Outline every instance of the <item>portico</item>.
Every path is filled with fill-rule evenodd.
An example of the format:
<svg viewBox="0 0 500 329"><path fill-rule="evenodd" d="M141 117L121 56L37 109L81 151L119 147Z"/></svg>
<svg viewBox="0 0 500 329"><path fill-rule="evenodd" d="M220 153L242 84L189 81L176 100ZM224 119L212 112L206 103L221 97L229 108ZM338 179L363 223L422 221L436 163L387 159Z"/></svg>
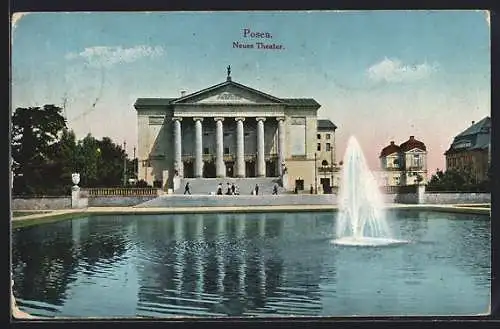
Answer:
<svg viewBox="0 0 500 329"><path fill-rule="evenodd" d="M284 160L286 135L283 126L284 117L246 117L242 116L212 117L198 117L176 116L172 119L174 137L174 170L182 177L211 177L210 169L204 173L203 168L215 164L215 177L275 177L281 174L281 164ZM274 147L272 141L266 141L266 121L270 132L268 136L277 133L278 146ZM194 152L190 152L193 148L193 140L189 134L191 130L195 130L194 147ZM215 146L214 148L210 136L215 133ZM185 170L185 167L193 167L193 170ZM271 146L266 153L266 144ZM275 170L266 170L270 167L276 167ZM246 164L254 162L254 166ZM189 165L194 162L194 166ZM204 134L207 138L203 138Z"/></svg>
<svg viewBox="0 0 500 329"><path fill-rule="evenodd" d="M287 186L312 184L314 177L314 154L316 150L317 112L320 106L313 98L279 98L233 81L228 73L226 81L193 93L182 93L178 98L139 98L134 105L138 114L138 132L139 178L150 183L160 181L163 186L172 186L172 178L202 178L235 177L239 178L262 177L271 177L282 178L286 167L289 179Z"/></svg>

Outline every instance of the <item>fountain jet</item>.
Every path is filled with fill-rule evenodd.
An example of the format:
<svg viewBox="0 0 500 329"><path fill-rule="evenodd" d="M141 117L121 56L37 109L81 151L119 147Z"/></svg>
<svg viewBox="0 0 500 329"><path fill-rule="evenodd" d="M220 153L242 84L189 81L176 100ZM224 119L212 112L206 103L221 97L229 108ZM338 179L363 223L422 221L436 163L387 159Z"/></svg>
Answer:
<svg viewBox="0 0 500 329"><path fill-rule="evenodd" d="M367 164L361 148L355 137L351 136L348 142L346 152L344 156L342 173L339 191L339 210L337 216L337 239L331 241L335 244L357 246L376 246L406 243L406 241L397 240L392 238L392 234L386 219L384 203L382 194L374 177Z"/></svg>

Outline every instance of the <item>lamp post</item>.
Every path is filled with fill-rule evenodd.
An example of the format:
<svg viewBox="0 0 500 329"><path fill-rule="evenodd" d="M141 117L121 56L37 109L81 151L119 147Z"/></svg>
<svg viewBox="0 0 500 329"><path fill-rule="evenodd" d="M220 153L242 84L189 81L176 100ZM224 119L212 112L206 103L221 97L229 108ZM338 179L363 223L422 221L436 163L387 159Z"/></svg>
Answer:
<svg viewBox="0 0 500 329"><path fill-rule="evenodd" d="M315 182L315 194L319 193L318 192L317 179L317 153L315 153L314 163L315 175L314 174Z"/></svg>
<svg viewBox="0 0 500 329"><path fill-rule="evenodd" d="M125 140L123 144L124 152L124 157L123 162L124 160L123 167L123 186L126 187L126 164L127 160L126 149L126 142Z"/></svg>

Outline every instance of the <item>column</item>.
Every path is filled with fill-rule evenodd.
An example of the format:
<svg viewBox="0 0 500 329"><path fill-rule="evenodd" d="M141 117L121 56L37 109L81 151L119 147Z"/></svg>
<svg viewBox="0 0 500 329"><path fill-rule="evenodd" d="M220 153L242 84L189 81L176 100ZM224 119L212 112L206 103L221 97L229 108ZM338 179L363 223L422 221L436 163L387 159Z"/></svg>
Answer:
<svg viewBox="0 0 500 329"><path fill-rule="evenodd" d="M284 122L285 118L281 117L279 117L278 119L277 117L278 125L278 170L279 176L283 176L283 165L285 161L285 135Z"/></svg>
<svg viewBox="0 0 500 329"><path fill-rule="evenodd" d="M264 177L265 175L265 157L264 128L264 124L265 118L257 118L257 176L260 177Z"/></svg>
<svg viewBox="0 0 500 329"><path fill-rule="evenodd" d="M225 177L226 172L225 171L225 167L223 155L223 118L213 118L216 122L216 176L219 177Z"/></svg>
<svg viewBox="0 0 500 329"><path fill-rule="evenodd" d="M202 131L202 124L203 118L194 118L195 122L195 173L195 177L202 177L203 175L203 151L202 136L203 138Z"/></svg>
<svg viewBox="0 0 500 329"><path fill-rule="evenodd" d="M245 169L244 148L244 126L243 124L245 119L243 118L236 118L237 128L236 152L236 177L245 177Z"/></svg>
<svg viewBox="0 0 500 329"><path fill-rule="evenodd" d="M174 170L177 170L179 176L183 178L183 174L182 151L182 137L181 124L182 118L173 118L174 130Z"/></svg>

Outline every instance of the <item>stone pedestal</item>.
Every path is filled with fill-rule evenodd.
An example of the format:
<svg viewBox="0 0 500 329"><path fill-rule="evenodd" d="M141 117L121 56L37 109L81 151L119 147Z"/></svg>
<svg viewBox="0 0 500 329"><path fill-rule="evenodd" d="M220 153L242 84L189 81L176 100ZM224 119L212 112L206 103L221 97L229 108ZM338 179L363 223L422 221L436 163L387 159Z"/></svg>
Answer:
<svg viewBox="0 0 500 329"><path fill-rule="evenodd" d="M80 208L80 187L79 187L75 185L72 188L71 207L74 209Z"/></svg>
<svg viewBox="0 0 500 329"><path fill-rule="evenodd" d="M418 204L422 204L425 203L425 185L423 184L417 186L417 202Z"/></svg>
<svg viewBox="0 0 500 329"><path fill-rule="evenodd" d="M288 191L290 188L289 179L289 175L286 173L285 172L282 176L282 184L284 189Z"/></svg>
<svg viewBox="0 0 500 329"><path fill-rule="evenodd" d="M179 176L175 176L173 179L173 191L177 191L181 186L181 178Z"/></svg>

